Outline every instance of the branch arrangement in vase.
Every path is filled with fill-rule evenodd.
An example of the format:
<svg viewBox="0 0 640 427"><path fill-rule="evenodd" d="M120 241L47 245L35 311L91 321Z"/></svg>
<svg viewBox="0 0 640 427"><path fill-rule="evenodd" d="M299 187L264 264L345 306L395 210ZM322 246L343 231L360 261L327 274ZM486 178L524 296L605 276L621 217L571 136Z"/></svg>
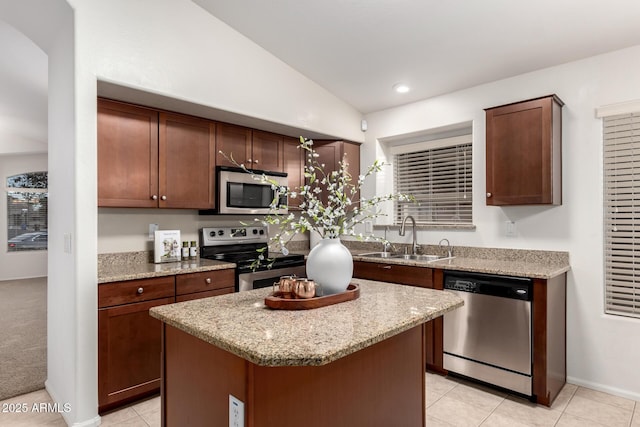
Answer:
<svg viewBox="0 0 640 427"><path fill-rule="evenodd" d="M348 170L348 164L344 158L340 160L338 170L325 173L325 165L318 162L319 154L313 149L313 140L300 137L299 149L305 150L306 158L304 169L305 184L296 192L289 188L280 185L265 175L257 173L236 162L233 158L220 151L227 159L247 172L257 181L271 184L274 195L270 208L275 211L282 195L286 195L288 199L302 198L299 214L289 213L285 215L274 213L254 220L262 223L280 226L280 231L269 238L270 242L279 246L284 254L288 254L287 245L296 234L314 230L323 238L338 238L342 236L352 236L365 241L371 240L385 242L386 238L356 233L355 226L384 215L379 208L379 204L388 201L415 201L413 196L405 194L389 194L354 200L367 178L381 171L387 163L376 160L354 181ZM265 256L265 248L259 254L255 264L269 261ZM325 203L321 198L321 194L327 194Z"/></svg>

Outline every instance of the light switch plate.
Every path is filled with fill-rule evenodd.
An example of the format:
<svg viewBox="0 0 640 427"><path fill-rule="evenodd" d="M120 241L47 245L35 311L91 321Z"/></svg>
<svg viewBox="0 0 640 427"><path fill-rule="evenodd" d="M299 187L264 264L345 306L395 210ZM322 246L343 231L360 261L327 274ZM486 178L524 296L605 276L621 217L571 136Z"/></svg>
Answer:
<svg viewBox="0 0 640 427"><path fill-rule="evenodd" d="M152 224L149 224L148 233L149 237L147 237L151 240L153 240L155 236L155 231L159 229L159 224L154 223L150 223Z"/></svg>
<svg viewBox="0 0 640 427"><path fill-rule="evenodd" d="M505 226L506 226L505 231L506 236L509 237L516 237L517 233L516 229L516 225L515 221L506 221Z"/></svg>
<svg viewBox="0 0 640 427"><path fill-rule="evenodd" d="M373 225L372 221L364 221L365 231L366 234L372 234L373 232Z"/></svg>

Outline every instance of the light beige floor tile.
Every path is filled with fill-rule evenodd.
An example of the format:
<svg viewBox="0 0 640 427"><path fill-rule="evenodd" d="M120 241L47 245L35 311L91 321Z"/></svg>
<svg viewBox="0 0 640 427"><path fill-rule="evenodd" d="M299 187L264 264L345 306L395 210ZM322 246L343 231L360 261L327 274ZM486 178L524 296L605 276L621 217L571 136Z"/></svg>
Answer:
<svg viewBox="0 0 640 427"><path fill-rule="evenodd" d="M11 398L0 402L0 409L8 410L12 412L4 412L0 413L0 426L23 427L29 427L38 425L55 426L66 426L64 419L60 413L56 412L46 412L47 408L41 408L40 404L44 403L49 404L54 403L45 388L32 392ZM26 412L13 412L16 409L16 405L22 409L26 409Z"/></svg>
<svg viewBox="0 0 640 427"><path fill-rule="evenodd" d="M635 409L631 425L631 427L640 427L640 402L636 402L635 407Z"/></svg>
<svg viewBox="0 0 640 427"><path fill-rule="evenodd" d="M490 415L490 411L475 406L449 397L445 395L430 407L426 410L429 416L446 422L454 426L478 426Z"/></svg>
<svg viewBox="0 0 640 427"><path fill-rule="evenodd" d="M578 386L571 384L565 384L565 385L556 397L551 406L551 409L558 410L564 410L568 403L575 393L578 388Z"/></svg>
<svg viewBox="0 0 640 427"><path fill-rule="evenodd" d="M139 402L132 405L131 407L140 415L145 414L143 413L158 412L159 414L161 405L160 396L156 396Z"/></svg>
<svg viewBox="0 0 640 427"><path fill-rule="evenodd" d="M553 426L561 416L562 411L551 409L541 405L534 404L524 399L508 396L492 413L508 418L510 418L521 424L532 426Z"/></svg>
<svg viewBox="0 0 640 427"><path fill-rule="evenodd" d="M435 374L427 373L426 376L426 385L427 391L431 390L438 394L443 395L455 387L460 383L452 379Z"/></svg>
<svg viewBox="0 0 640 427"><path fill-rule="evenodd" d="M144 412L146 413L141 414L141 418L146 422L148 426L153 427L161 427L161 413L159 408L158 410L149 412Z"/></svg>
<svg viewBox="0 0 640 427"><path fill-rule="evenodd" d="M626 409L629 409L633 411L635 405L635 401L621 397L616 396L602 392L590 389L583 387L578 387L575 396L577 396L602 403L615 406Z"/></svg>
<svg viewBox="0 0 640 427"><path fill-rule="evenodd" d="M529 427L531 424L524 424L514 419L507 416L498 414L494 412L480 425L483 427Z"/></svg>
<svg viewBox="0 0 640 427"><path fill-rule="evenodd" d="M613 427L617 426L626 427L630 425L633 413L633 409L626 409L578 396L576 391L576 393L567 406L565 412L591 421Z"/></svg>
<svg viewBox="0 0 640 427"><path fill-rule="evenodd" d="M460 401L468 403L490 412L494 410L506 397L507 393L502 392L479 385L471 383L464 382L455 387L450 391L445 394L445 396L456 399Z"/></svg>
<svg viewBox="0 0 640 427"><path fill-rule="evenodd" d="M607 427L607 426L596 422L567 413L563 413L555 427Z"/></svg>
<svg viewBox="0 0 640 427"><path fill-rule="evenodd" d="M101 417L103 425L107 423L111 423L113 425L117 425L117 423L124 422L128 420L133 419L140 418L137 412L131 407L125 407L125 408L113 411L103 415Z"/></svg>
<svg viewBox="0 0 640 427"><path fill-rule="evenodd" d="M126 420L112 421L102 422L101 427L149 427L142 417L136 415L136 417L127 419Z"/></svg>
<svg viewBox="0 0 640 427"><path fill-rule="evenodd" d="M434 417L427 415L426 422L427 427L452 427L453 425Z"/></svg>

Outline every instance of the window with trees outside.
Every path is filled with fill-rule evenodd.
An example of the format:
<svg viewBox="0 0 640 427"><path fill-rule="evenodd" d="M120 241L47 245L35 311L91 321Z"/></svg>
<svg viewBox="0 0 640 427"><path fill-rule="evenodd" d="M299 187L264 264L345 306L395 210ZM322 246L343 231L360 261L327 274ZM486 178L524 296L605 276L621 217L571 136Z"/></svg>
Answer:
<svg viewBox="0 0 640 427"><path fill-rule="evenodd" d="M6 184L7 202L8 252L24 251L46 250L48 242L48 187L47 172L30 172L8 177Z"/></svg>

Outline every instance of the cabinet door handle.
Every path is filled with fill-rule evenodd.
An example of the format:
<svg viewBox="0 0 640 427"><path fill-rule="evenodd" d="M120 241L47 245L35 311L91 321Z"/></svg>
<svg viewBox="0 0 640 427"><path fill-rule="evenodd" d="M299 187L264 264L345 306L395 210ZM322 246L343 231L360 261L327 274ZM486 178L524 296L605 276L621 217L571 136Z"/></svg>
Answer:
<svg viewBox="0 0 640 427"><path fill-rule="evenodd" d="M137 290L137 294L141 295L141 293L142 295L144 291L143 287L139 287Z"/></svg>
<svg viewBox="0 0 640 427"><path fill-rule="evenodd" d="M253 161L253 160L249 158L248 160L247 158L247 163L252 163Z"/></svg>
<svg viewBox="0 0 640 427"><path fill-rule="evenodd" d="M383 266L379 265L378 267L382 269L389 270L393 267L390 265L385 265Z"/></svg>
<svg viewBox="0 0 640 427"><path fill-rule="evenodd" d="M158 198L158 196L154 194L154 195L151 196L152 201L153 200L157 200Z"/></svg>
<svg viewBox="0 0 640 427"><path fill-rule="evenodd" d="M257 160L254 160L254 163L257 164L259 163L259 160L255 159Z"/></svg>
<svg viewBox="0 0 640 427"><path fill-rule="evenodd" d="M205 281L207 284L211 284L212 282L211 278L206 277L208 278L205 279Z"/></svg>
<svg viewBox="0 0 640 427"><path fill-rule="evenodd" d="M161 196L161 200L165 201L166 199L167 201L167 197L168 196L165 195Z"/></svg>
<svg viewBox="0 0 640 427"><path fill-rule="evenodd" d="M491 192L487 192L486 195L487 199L488 198L492 197L492 193Z"/></svg>

